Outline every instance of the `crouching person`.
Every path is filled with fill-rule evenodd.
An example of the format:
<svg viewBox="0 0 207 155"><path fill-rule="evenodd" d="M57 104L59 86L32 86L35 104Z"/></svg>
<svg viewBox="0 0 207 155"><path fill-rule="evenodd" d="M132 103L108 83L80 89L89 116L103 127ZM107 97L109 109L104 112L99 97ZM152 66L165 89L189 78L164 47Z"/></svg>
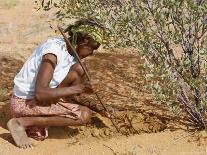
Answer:
<svg viewBox="0 0 207 155"><path fill-rule="evenodd" d="M84 80L84 72L79 64L76 60L73 53L67 45L63 38L52 38L38 46L23 66L19 73L15 76L14 83L13 94L10 107L13 118L8 121L7 125L17 146L21 148L27 148L33 146L28 137L31 137L37 140L44 140L48 135L48 126L76 126L85 124L91 119L92 110L100 112L104 115L103 109L96 108L96 105L89 106L75 103L71 98L75 95L84 93L85 94L93 93L96 89L96 81L88 82ZM70 36L69 38L75 47L78 54L81 59L93 54L94 50L98 49L102 41L104 31L103 27L96 22L89 20L80 20L68 28L67 30Z"/></svg>

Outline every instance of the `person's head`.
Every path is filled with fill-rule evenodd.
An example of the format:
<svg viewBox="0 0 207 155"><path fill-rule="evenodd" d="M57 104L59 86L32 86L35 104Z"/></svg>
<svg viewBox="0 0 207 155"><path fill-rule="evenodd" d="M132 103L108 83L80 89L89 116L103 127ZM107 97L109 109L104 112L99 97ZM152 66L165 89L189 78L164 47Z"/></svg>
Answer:
<svg viewBox="0 0 207 155"><path fill-rule="evenodd" d="M98 23L94 20L90 19L83 19L78 21L73 25L69 26L65 31L66 32L68 32L71 37L72 43L76 48L78 54L80 58L84 58L92 54L94 50L98 49L102 42L105 29L104 29L103 25L102 25Z"/></svg>

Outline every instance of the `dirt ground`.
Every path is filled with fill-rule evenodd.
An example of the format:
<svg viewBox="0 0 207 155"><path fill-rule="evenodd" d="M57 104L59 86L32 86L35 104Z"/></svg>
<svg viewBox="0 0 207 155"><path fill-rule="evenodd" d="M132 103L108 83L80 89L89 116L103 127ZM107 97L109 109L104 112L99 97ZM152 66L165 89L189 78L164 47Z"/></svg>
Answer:
<svg viewBox="0 0 207 155"><path fill-rule="evenodd" d="M53 36L58 36L49 27L55 25L54 16L52 12L37 12L34 8L34 1L22 0L1 0L0 3L0 81L0 155L11 155L19 153L27 155L64 155L68 154L75 155L97 155L101 154L106 155L186 155L207 155L207 135L205 131L198 131L192 128L186 128L187 122L176 117L162 104L155 101L152 95L147 93L144 88L146 83L144 73L143 61L139 57L138 53L128 49L124 51L120 49L112 50L99 50L92 57L88 58L84 62L89 70L92 78L99 80L100 84L100 91L98 92L104 103L114 109L116 114L121 119L117 123L124 135L117 133L115 129L109 120L98 115L94 114L90 123L85 126L79 127L51 127L49 130L49 138L41 142L35 142L37 146L32 149L23 150L16 147L6 127L6 122L10 119L9 108L9 99L13 85L13 79L15 75L19 70L24 62L29 56L38 44ZM123 124L129 118L132 124ZM131 132L135 134L128 134Z"/></svg>

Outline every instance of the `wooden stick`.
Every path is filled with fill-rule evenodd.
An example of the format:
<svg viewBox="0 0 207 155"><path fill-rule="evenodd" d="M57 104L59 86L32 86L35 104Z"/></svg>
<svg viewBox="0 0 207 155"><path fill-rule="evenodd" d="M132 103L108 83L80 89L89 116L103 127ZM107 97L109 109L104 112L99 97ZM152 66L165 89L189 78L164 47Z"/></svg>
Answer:
<svg viewBox="0 0 207 155"><path fill-rule="evenodd" d="M114 155L118 155L118 153L116 152L110 147L104 144L102 145L108 148L112 151Z"/></svg>
<svg viewBox="0 0 207 155"><path fill-rule="evenodd" d="M74 48L67 37L66 36L61 27L58 26L59 31L60 31L64 38L66 42L66 43L75 55L78 61L85 73L88 80L89 81L91 81L91 79L88 73L88 72L85 67L81 61L80 57L79 56ZM109 113L109 111L105 106L101 100L99 96L96 92L94 92L97 98L103 107L106 112ZM110 119L115 128L116 128L117 132L120 132L119 128L118 128L113 120L113 119L110 114L109 120Z"/></svg>

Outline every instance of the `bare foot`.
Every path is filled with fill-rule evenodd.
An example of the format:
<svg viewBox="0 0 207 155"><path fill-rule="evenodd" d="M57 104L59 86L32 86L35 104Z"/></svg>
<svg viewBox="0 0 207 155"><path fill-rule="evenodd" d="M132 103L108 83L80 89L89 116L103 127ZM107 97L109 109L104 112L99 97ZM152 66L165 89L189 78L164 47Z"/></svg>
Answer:
<svg viewBox="0 0 207 155"><path fill-rule="evenodd" d="M30 141L25 131L25 128L18 122L17 118L13 118L9 120L7 124L8 128L9 129L14 140L17 146L24 149L28 148L32 148L34 146Z"/></svg>

